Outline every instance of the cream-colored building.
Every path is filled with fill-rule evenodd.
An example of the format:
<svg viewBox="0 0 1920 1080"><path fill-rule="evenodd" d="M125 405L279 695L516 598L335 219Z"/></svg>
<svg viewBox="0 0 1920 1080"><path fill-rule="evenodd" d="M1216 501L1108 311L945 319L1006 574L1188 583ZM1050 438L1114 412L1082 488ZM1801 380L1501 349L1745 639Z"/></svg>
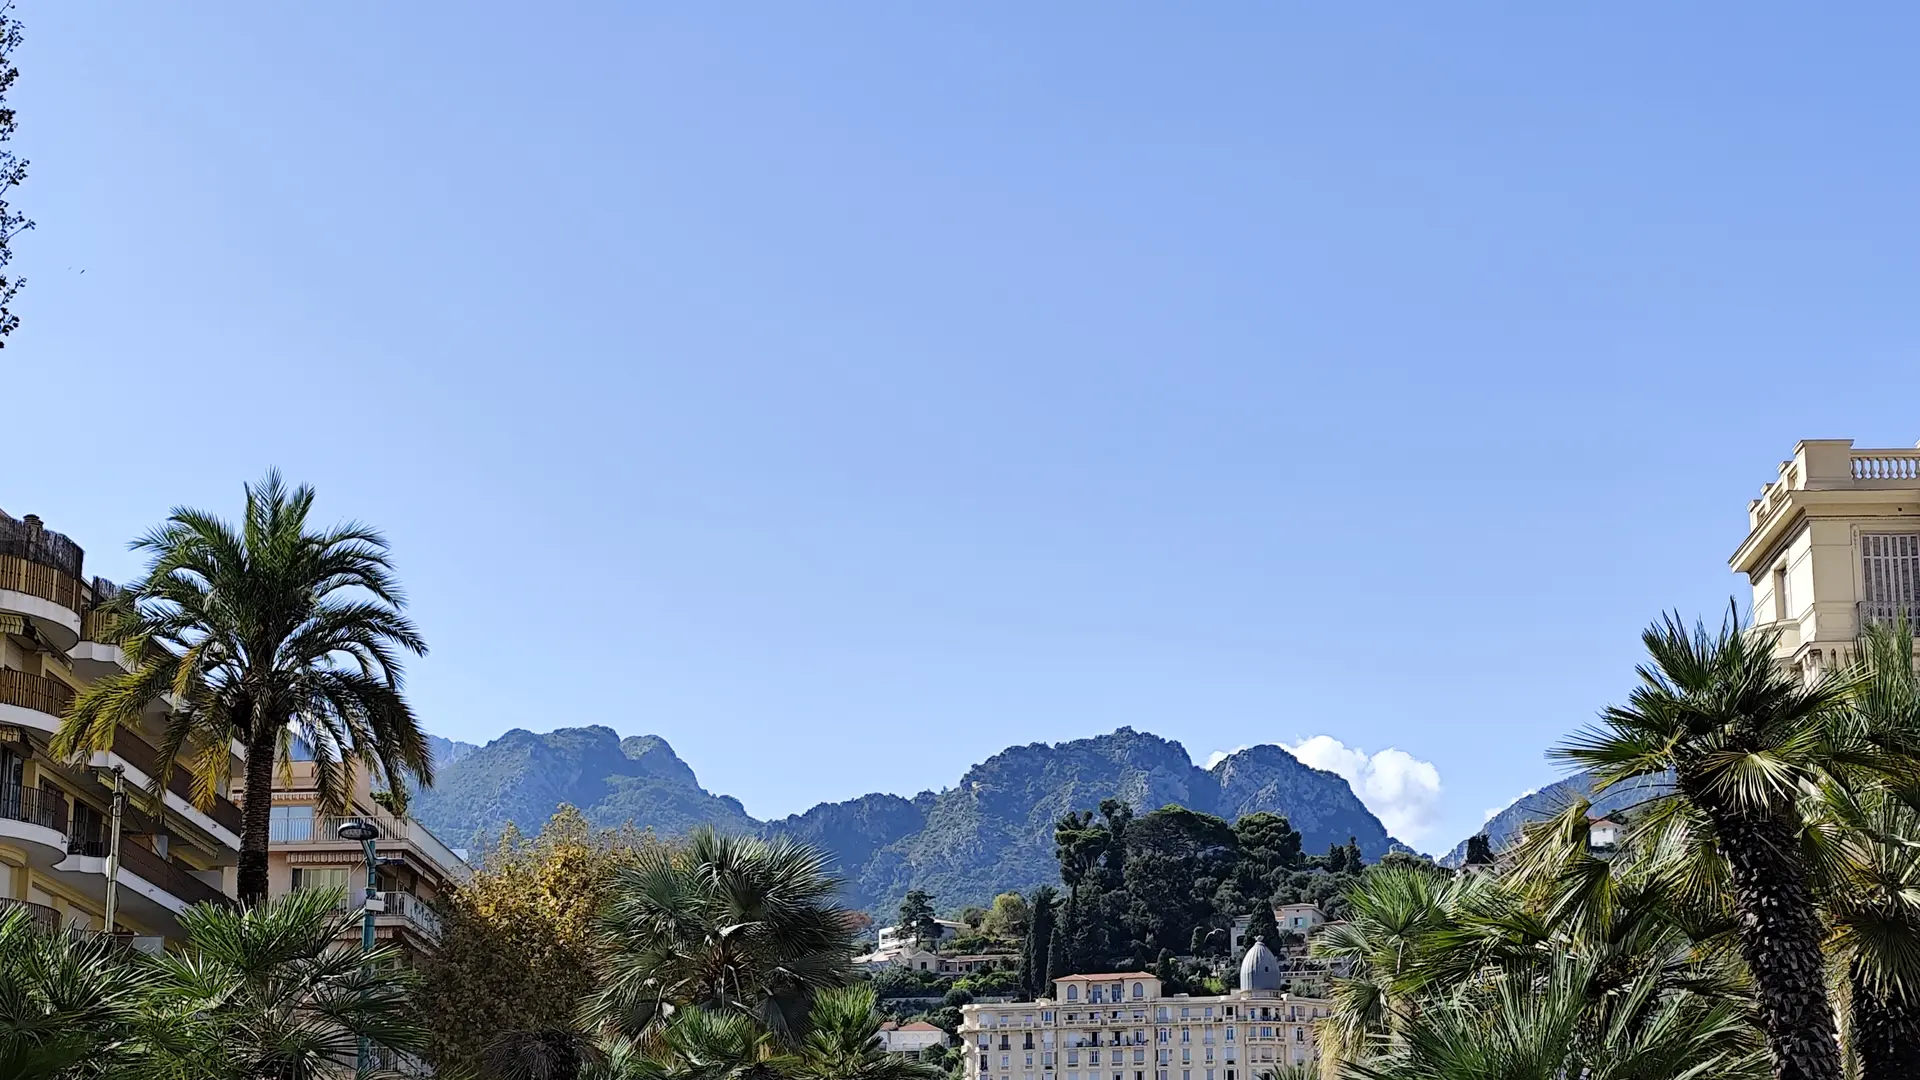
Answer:
<svg viewBox="0 0 1920 1080"><path fill-rule="evenodd" d="M119 648L97 641L95 607L113 594L112 583L84 576L84 550L31 515L16 519L0 511L0 904L25 907L44 925L131 936L139 947L154 949L181 936L177 915L194 902L231 903L237 881L240 813L223 789L205 812L194 801L188 774L176 765L157 805L147 797L168 704L154 702L139 729L118 731L111 749L80 763L56 759L48 748L74 696L94 680L129 666ZM128 796L122 805L115 927L104 925L115 772ZM230 772L242 776L245 766L236 745Z"/></svg>
<svg viewBox="0 0 1920 1080"><path fill-rule="evenodd" d="M963 1006L960 1032L968 1080L1251 1080L1280 1066L1315 1063L1319 1057L1313 1022L1330 1014L1329 1000L1289 995L1281 960L1258 942L1241 958L1240 990L1220 996L1163 995L1160 980L1145 972L1069 976L1055 981L1050 997L1032 1002Z"/></svg>
<svg viewBox="0 0 1920 1080"><path fill-rule="evenodd" d="M436 948L442 926L433 905L446 890L470 877L469 864L418 821L396 817L377 803L365 770L358 772L348 814L328 815L319 804L312 761L295 761L275 780L269 854L269 894L277 897L298 888L344 888L346 908L359 912L365 907L366 861L362 844L339 836L339 826L351 820L371 823L380 831L376 843L378 904L375 917L376 942L397 944L410 959L416 959ZM346 939L357 946L360 934L357 926Z"/></svg>
<svg viewBox="0 0 1920 1080"><path fill-rule="evenodd" d="M1851 440L1803 440L1749 508L1749 533L1729 560L1734 571L1746 575L1752 585L1752 623L1780 630L1777 658L1810 677L1845 656L1864 624L1902 618L1920 625L1920 448L1874 449L1854 447Z"/></svg>

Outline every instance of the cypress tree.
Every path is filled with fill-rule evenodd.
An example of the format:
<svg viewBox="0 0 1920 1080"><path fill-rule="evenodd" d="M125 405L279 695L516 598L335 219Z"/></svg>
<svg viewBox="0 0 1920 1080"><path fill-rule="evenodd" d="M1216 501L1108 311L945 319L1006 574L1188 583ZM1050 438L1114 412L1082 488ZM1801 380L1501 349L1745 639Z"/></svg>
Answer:
<svg viewBox="0 0 1920 1080"><path fill-rule="evenodd" d="M1079 917L1077 896L1070 895L1063 918L1058 922L1051 936L1046 963L1046 979L1049 984L1058 979L1074 973L1070 948L1071 939L1076 931Z"/></svg>
<svg viewBox="0 0 1920 1080"><path fill-rule="evenodd" d="M1021 987L1029 997L1038 998L1046 987L1050 953L1055 935L1055 910L1057 893L1050 886L1042 886L1033 893L1030 903L1029 933L1021 954L1018 979Z"/></svg>
<svg viewBox="0 0 1920 1080"><path fill-rule="evenodd" d="M1271 903L1263 902L1256 909L1242 944L1250 948L1256 940L1264 940L1270 949L1278 949L1280 942L1280 932Z"/></svg>

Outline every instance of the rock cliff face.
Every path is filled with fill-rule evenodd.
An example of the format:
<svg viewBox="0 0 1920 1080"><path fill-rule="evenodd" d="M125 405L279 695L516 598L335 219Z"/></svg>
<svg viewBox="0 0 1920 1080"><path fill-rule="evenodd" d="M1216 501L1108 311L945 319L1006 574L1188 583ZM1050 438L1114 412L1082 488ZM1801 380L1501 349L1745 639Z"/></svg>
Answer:
<svg viewBox="0 0 1920 1080"><path fill-rule="evenodd" d="M1523 825L1562 813L1575 799L1584 797L1591 800L1589 814L1602 816L1626 811L1639 803L1669 793L1672 784L1665 777L1644 777L1617 785L1596 796L1592 794L1593 774L1582 772L1524 795L1488 820L1483 828L1495 852L1518 838ZM1465 860L1467 840L1463 839L1452 851L1438 860L1443 866L1457 866Z"/></svg>
<svg viewBox="0 0 1920 1080"><path fill-rule="evenodd" d="M1287 815L1312 853L1354 837L1370 859L1399 846L1338 775L1308 767L1276 745L1245 748L1208 770L1198 768L1181 744L1129 728L1086 739L1011 747L968 769L954 787L909 798L883 793L819 806L779 821L761 822L749 817L737 800L701 789L695 774L657 735L620 739L609 729L589 726L537 734L517 729L441 765L436 787L415 798L415 815L451 843L467 843L514 823L524 831L535 831L562 801L577 806L597 825L637 824L671 836L700 825L800 839L832 853L855 906L885 910L909 888L927 888L944 908L989 901L999 891L1030 888L1058 877L1052 854L1052 825L1063 814L1119 797L1143 812L1171 803L1230 819L1261 810Z"/></svg>

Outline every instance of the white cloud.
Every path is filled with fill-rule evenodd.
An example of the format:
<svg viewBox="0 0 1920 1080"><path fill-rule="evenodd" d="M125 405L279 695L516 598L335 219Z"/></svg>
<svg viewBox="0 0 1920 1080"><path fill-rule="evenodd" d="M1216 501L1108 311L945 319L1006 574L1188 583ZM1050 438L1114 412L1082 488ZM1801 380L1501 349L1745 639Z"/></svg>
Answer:
<svg viewBox="0 0 1920 1080"><path fill-rule="evenodd" d="M1287 749L1303 763L1338 774L1347 780L1361 800L1396 837L1413 845L1429 837L1437 826L1442 786L1437 767L1394 747L1370 755L1363 749L1348 746L1329 735L1317 735Z"/></svg>
<svg viewBox="0 0 1920 1080"><path fill-rule="evenodd" d="M1243 744L1230 750L1216 750L1209 754L1203 766L1204 769L1210 770L1222 761L1243 750L1249 749L1249 744Z"/></svg>

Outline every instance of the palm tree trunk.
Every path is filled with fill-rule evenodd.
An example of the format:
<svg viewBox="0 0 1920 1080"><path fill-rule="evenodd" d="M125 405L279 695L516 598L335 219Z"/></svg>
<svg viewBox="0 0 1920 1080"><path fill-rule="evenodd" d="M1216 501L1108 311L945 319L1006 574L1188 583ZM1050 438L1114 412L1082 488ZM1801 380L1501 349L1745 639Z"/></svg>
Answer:
<svg viewBox="0 0 1920 1080"><path fill-rule="evenodd" d="M1920 1080L1920 1009L1904 1001L1892 1000L1867 986L1857 970L1852 973L1852 1037L1854 1050L1860 1061L1863 1080Z"/></svg>
<svg viewBox="0 0 1920 1080"><path fill-rule="evenodd" d="M242 805L242 828L238 875L238 891L242 904L253 905L266 901L269 890L268 854L272 804L271 789L277 746L271 737L262 745L247 747L245 799Z"/></svg>
<svg viewBox="0 0 1920 1080"><path fill-rule="evenodd" d="M1740 949L1754 980L1776 1080L1841 1080L1842 1072L1834 1015L1827 994L1821 928L1793 838L1792 823L1778 816L1734 813L1709 792L1688 790L1686 794L1709 815L1730 867Z"/></svg>

